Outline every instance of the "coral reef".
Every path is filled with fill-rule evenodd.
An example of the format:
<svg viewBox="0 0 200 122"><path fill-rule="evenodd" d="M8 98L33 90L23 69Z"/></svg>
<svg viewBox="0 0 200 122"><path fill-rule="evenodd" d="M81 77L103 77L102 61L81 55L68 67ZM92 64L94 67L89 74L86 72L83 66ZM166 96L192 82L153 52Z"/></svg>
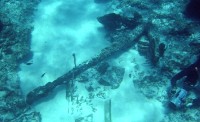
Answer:
<svg viewBox="0 0 200 122"><path fill-rule="evenodd" d="M23 1L9 0L1 0L0 3L1 10L0 13L0 65L0 82L1 86L0 91L0 99L1 103L0 112L1 116L0 117L0 121L5 122L9 122L13 121L18 122L24 120L24 119L17 118L23 114L24 118L26 117L25 111L29 108L26 103L23 95L20 88L19 77L18 78L19 62L24 62L26 58L30 56L30 44L32 28L33 16L39 1L33 1L29 2L22 0ZM29 116L30 120L37 116L40 114L30 117ZM37 121L34 122L39 122L39 120Z"/></svg>

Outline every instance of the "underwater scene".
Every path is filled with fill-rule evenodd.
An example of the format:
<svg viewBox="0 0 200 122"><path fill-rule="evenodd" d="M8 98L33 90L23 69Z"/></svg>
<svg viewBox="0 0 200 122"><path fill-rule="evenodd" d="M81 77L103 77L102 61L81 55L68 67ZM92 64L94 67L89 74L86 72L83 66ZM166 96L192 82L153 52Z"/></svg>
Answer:
<svg viewBox="0 0 200 122"><path fill-rule="evenodd" d="M200 0L0 0L0 122L200 122L200 10Z"/></svg>

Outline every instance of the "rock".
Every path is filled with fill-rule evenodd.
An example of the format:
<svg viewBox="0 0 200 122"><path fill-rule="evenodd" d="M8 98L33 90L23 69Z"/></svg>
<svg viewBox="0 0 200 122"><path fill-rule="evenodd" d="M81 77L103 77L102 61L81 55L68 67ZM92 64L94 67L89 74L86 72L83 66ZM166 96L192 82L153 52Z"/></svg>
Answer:
<svg viewBox="0 0 200 122"><path fill-rule="evenodd" d="M119 14L111 13L109 14L107 14L101 17L98 17L97 19L100 23L104 25L105 29L110 30L108 31L113 31L117 29L121 28L122 22L122 18Z"/></svg>
<svg viewBox="0 0 200 122"><path fill-rule="evenodd" d="M97 67L96 69L101 75L105 74L105 73L109 67L110 66L109 63L105 62L102 62L104 63L100 63Z"/></svg>
<svg viewBox="0 0 200 122"><path fill-rule="evenodd" d="M114 66L112 66L112 67L108 69L98 82L99 82L99 84L106 86L110 86L114 89L118 88L120 85L123 79L124 73L125 73L125 69L120 67Z"/></svg>
<svg viewBox="0 0 200 122"><path fill-rule="evenodd" d="M111 84L107 81L101 78L102 79L98 80L98 83L104 86L111 86Z"/></svg>
<svg viewBox="0 0 200 122"><path fill-rule="evenodd" d="M93 92L95 90L92 85L87 85L89 86L86 85L85 87L88 92Z"/></svg>
<svg viewBox="0 0 200 122"><path fill-rule="evenodd" d="M8 0L1 0L0 3L1 8L0 15L0 49L1 47L0 56L0 60L1 58L0 65L0 122L40 122L39 119L36 119L37 114L32 114L32 118L28 116L29 114L25 114L24 111L31 108L26 103L21 91L20 86L18 75L20 60L24 59L25 56L31 52L30 50L31 34L33 30L33 25L34 13L37 7L40 2L40 0L29 1L25 2L24 1ZM25 119L19 119L22 115Z"/></svg>
<svg viewBox="0 0 200 122"><path fill-rule="evenodd" d="M156 95L157 97L158 92L158 88L156 87L151 86L149 87L145 87L142 91L142 92L147 98L151 99L155 97Z"/></svg>
<svg viewBox="0 0 200 122"><path fill-rule="evenodd" d="M104 25L105 29L109 31L115 31L115 30L124 28L127 29L134 29L139 23L140 17L142 17L138 14L140 13L134 14L138 16L135 16L135 18L132 18L124 17L118 14L114 13L109 13L111 14L107 14L101 17L98 17L97 19L100 23Z"/></svg>
<svg viewBox="0 0 200 122"><path fill-rule="evenodd" d="M18 116L27 108L27 103L26 105L25 101L21 95L19 95L19 93L15 92L18 90L14 91L9 89L5 87L0 87L0 102L1 100L0 105L0 121L3 120L9 120L9 121Z"/></svg>

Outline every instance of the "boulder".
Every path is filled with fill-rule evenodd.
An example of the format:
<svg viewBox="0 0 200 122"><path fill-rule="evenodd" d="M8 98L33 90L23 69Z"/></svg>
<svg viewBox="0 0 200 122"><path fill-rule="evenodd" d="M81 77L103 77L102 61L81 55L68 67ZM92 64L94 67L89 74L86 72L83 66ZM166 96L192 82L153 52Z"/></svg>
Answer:
<svg viewBox="0 0 200 122"><path fill-rule="evenodd" d="M106 14L106 15L99 17L97 19L100 23L104 25L105 29L109 31L114 31L118 29L133 29L138 25L140 20L142 16L139 13L135 12L134 14L134 18L129 17L125 17L115 13Z"/></svg>
<svg viewBox="0 0 200 122"><path fill-rule="evenodd" d="M119 14L111 13L109 14L107 14L103 16L97 18L97 19L100 23L104 25L105 29L111 31L121 28L122 22L122 18Z"/></svg>
<svg viewBox="0 0 200 122"><path fill-rule="evenodd" d="M101 78L98 82L99 82L99 84L106 86L110 86L114 89L118 88L120 85L123 79L124 73L125 73L125 69L120 67L114 66L113 66L109 68Z"/></svg>
<svg viewBox="0 0 200 122"><path fill-rule="evenodd" d="M96 69L101 75L105 74L105 73L109 67L110 66L109 63L105 62L103 62L99 64Z"/></svg>
<svg viewBox="0 0 200 122"><path fill-rule="evenodd" d="M98 79L98 83L104 86L111 86L110 82L106 80L105 80L102 78L101 77L99 81Z"/></svg>

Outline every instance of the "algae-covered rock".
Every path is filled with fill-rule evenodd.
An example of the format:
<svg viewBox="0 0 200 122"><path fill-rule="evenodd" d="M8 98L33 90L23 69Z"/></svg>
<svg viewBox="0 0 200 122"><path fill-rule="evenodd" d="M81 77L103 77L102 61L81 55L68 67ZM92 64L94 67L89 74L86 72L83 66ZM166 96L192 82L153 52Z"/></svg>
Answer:
<svg viewBox="0 0 200 122"><path fill-rule="evenodd" d="M118 88L120 85L123 79L125 71L125 69L120 67L114 66L113 66L109 68L101 78L98 82L102 85L106 86L110 86L114 89Z"/></svg>
<svg viewBox="0 0 200 122"><path fill-rule="evenodd" d="M24 120L19 120L20 117L25 115L25 110L29 109L26 103L21 91L19 82L18 73L20 62L23 62L26 57L30 54L30 46L31 34L33 27L32 23L33 21L34 13L40 1L38 0L31 1L27 1L21 0L22 1L14 0L1 0L0 3L1 10L0 13L0 65L0 121L5 122L25 122ZM33 120L26 117L27 121L26 122L29 122Z"/></svg>
<svg viewBox="0 0 200 122"><path fill-rule="evenodd" d="M100 63L97 67L96 69L101 75L105 74L105 73L109 67L110 66L109 63L105 62L102 62L104 63Z"/></svg>
<svg viewBox="0 0 200 122"><path fill-rule="evenodd" d="M113 31L123 29L134 29L138 24L139 26L139 22L140 18L137 17L142 17L138 14L140 13L136 13L140 16L134 17L126 17L122 16L119 14L113 13L109 13L111 14L107 14L103 16L97 18L98 21L104 26L106 30L111 31Z"/></svg>

